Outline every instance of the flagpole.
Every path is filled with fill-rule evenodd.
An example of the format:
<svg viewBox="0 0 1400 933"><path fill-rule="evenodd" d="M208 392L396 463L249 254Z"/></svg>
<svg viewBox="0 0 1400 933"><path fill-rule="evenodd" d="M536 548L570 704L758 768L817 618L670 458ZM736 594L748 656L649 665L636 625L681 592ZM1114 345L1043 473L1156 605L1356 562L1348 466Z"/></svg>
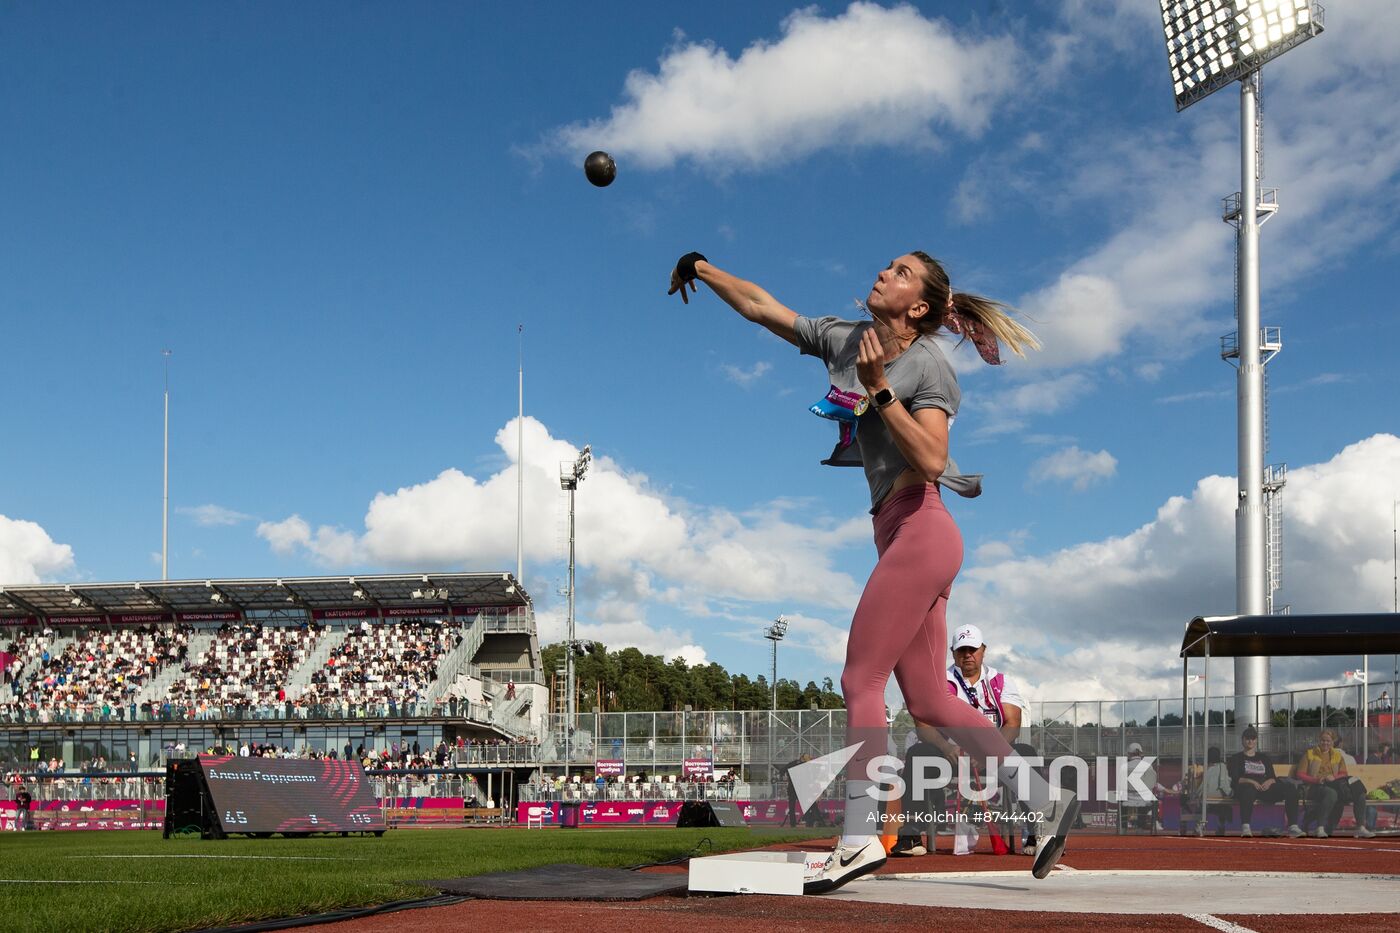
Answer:
<svg viewBox="0 0 1400 933"><path fill-rule="evenodd" d="M169 477L168 462L169 440L169 360L173 351L169 349L161 349L164 360L164 416L163 439L163 496L162 519L162 581L168 580L168 521Z"/></svg>

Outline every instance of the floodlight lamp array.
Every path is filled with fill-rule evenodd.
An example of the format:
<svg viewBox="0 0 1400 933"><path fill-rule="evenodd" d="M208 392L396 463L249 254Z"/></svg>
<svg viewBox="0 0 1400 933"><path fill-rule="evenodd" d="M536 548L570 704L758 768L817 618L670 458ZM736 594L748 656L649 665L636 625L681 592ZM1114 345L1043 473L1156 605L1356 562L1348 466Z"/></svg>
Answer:
<svg viewBox="0 0 1400 933"><path fill-rule="evenodd" d="M1159 0L1177 110L1181 110L1226 85L1257 71L1263 64L1322 31L1323 8L1314 0Z"/></svg>

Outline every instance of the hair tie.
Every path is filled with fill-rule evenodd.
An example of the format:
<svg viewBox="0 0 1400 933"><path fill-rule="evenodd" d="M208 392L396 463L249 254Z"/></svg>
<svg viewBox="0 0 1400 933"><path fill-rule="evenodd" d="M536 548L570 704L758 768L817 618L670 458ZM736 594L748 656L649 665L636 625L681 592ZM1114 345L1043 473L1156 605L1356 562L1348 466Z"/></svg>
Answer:
<svg viewBox="0 0 1400 933"><path fill-rule="evenodd" d="M945 325L949 331L972 341L982 359L990 365L997 365L1001 363L998 344L994 335L973 318L962 314L952 307L952 298L950 293L948 309L945 315Z"/></svg>

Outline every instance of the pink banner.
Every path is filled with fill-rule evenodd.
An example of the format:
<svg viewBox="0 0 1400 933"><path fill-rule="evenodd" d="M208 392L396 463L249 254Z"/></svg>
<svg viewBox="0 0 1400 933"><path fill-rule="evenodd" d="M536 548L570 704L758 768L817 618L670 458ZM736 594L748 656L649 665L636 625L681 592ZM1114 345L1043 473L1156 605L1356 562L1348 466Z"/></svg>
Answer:
<svg viewBox="0 0 1400 933"><path fill-rule="evenodd" d="M312 615L313 619L361 619L377 617L377 610L370 607L360 607L362 608L313 610Z"/></svg>
<svg viewBox="0 0 1400 933"><path fill-rule="evenodd" d="M0 673L2 673L15 661L15 656L3 651L0 651Z"/></svg>
<svg viewBox="0 0 1400 933"><path fill-rule="evenodd" d="M625 762L620 759L608 759L595 761L595 774L609 777L622 776L625 772Z"/></svg>
<svg viewBox="0 0 1400 933"><path fill-rule="evenodd" d="M675 825L683 801L601 801L569 805L579 807L579 825ZM561 804L554 802L520 802L517 806L517 822L525 824L535 817L546 825L559 825L561 817Z"/></svg>
<svg viewBox="0 0 1400 933"><path fill-rule="evenodd" d="M387 618L410 617L437 618L444 618L451 614L440 608L435 609L420 607L391 607L383 609L383 615Z"/></svg>
<svg viewBox="0 0 1400 933"><path fill-rule="evenodd" d="M438 809L461 808L466 806L465 798L461 797L393 797L380 799L381 804L386 807L401 809L409 808L420 809Z"/></svg>
<svg viewBox="0 0 1400 933"><path fill-rule="evenodd" d="M34 830L103 830L162 829L165 800L118 800L114 801L50 801L36 802L30 806L30 822ZM17 807L12 800L0 800L0 830L9 831L16 829Z"/></svg>
<svg viewBox="0 0 1400 933"><path fill-rule="evenodd" d="M134 614L122 614L110 616L111 624L126 625L137 625L166 623L172 621L172 616L167 613L138 613Z"/></svg>
<svg viewBox="0 0 1400 933"><path fill-rule="evenodd" d="M579 825L674 825L685 801L591 801L567 804L579 807ZM747 823L777 825L785 821L789 811L786 801L735 800ZM560 825L562 805L558 802L539 802L523 801L517 804L516 821L522 825L537 819L545 825ZM839 826L843 817L843 801L820 801L819 807L827 825Z"/></svg>

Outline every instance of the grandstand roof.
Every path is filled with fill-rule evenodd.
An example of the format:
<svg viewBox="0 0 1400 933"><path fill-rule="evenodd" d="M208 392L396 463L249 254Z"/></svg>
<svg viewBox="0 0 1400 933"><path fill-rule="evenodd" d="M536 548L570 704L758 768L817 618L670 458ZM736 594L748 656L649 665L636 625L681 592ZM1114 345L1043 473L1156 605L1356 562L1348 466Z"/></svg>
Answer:
<svg viewBox="0 0 1400 933"><path fill-rule="evenodd" d="M1186 628L1181 651L1182 658L1203 657L1208 642L1211 657L1323 656L1374 654L1400 654L1400 614L1388 613L1364 614L1272 615L1197 617Z"/></svg>
<svg viewBox="0 0 1400 933"><path fill-rule="evenodd" d="M511 573L442 573L319 577L106 583L45 584L0 587L0 622L49 621L59 623L136 623L168 620L201 621L239 618L243 613L287 610L317 613L343 609L356 614L429 615L461 614L484 608L508 608L529 605L530 598Z"/></svg>

